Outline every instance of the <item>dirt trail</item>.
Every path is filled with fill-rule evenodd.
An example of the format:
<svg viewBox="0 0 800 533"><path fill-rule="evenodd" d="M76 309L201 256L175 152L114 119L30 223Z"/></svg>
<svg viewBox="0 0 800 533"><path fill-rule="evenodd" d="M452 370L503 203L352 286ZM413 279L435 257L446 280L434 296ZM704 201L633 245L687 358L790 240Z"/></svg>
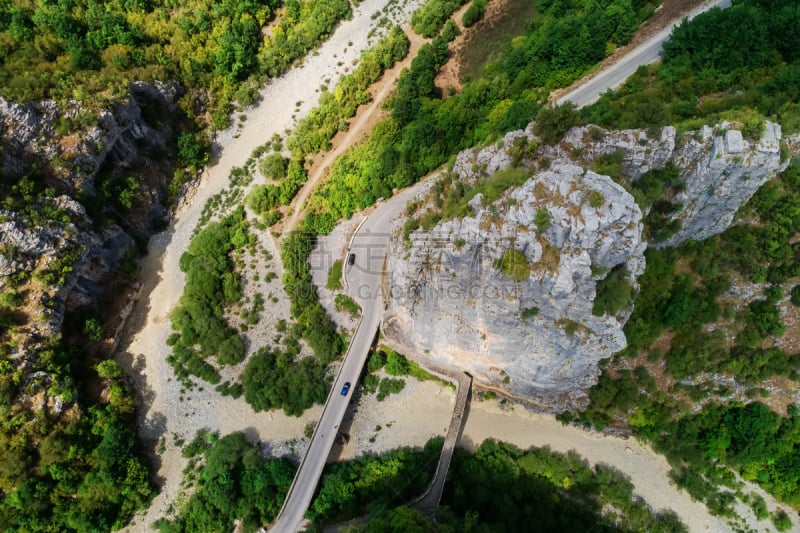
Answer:
<svg viewBox="0 0 800 533"><path fill-rule="evenodd" d="M408 28L404 29L410 41L410 47L407 56L384 73L380 79L370 87L369 91L372 97L372 102L359 107L354 118L350 121L348 130L337 133L332 140L332 149L321 156L315 157L312 161L308 179L290 206L291 216L282 231L283 236L294 230L301 217L306 211L306 203L311 194L315 190L322 179L326 177L329 169L335 160L352 146L361 141L384 115L382 105L394 89L397 81L402 70L408 67L422 45L427 41Z"/></svg>

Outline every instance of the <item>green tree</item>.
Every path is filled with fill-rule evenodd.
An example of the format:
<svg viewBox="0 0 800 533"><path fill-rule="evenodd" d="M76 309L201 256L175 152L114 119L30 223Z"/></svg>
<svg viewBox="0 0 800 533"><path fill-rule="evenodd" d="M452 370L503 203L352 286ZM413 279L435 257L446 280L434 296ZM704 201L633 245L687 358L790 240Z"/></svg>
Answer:
<svg viewBox="0 0 800 533"><path fill-rule="evenodd" d="M561 140L568 129L580 123L580 115L573 103L568 102L559 106L543 107L536 116L535 122L534 131L541 139L545 144L554 144Z"/></svg>
<svg viewBox="0 0 800 533"><path fill-rule="evenodd" d="M601 316L606 313L611 314L616 314L629 306L633 298L633 287L629 279L629 274L623 263L613 268L606 277L599 281L596 286L596 294L592 311L594 315Z"/></svg>

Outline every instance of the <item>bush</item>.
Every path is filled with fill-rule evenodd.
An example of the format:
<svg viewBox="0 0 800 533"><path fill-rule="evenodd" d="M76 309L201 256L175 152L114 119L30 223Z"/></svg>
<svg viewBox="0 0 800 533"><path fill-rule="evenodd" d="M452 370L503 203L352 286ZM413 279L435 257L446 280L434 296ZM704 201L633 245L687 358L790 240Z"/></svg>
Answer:
<svg viewBox="0 0 800 533"><path fill-rule="evenodd" d="M543 207L537 209L536 214L535 212L534 222L539 230L540 231L545 231L551 227L551 218L549 213L547 209Z"/></svg>
<svg viewBox="0 0 800 533"><path fill-rule="evenodd" d="M578 125L581 121L581 118L574 103L568 102L559 106L543 107L536 116L535 120L534 131L541 139L546 144L553 145L560 141L571 127Z"/></svg>
<svg viewBox="0 0 800 533"><path fill-rule="evenodd" d="M385 378L380 380L377 396L377 401L382 401L391 394L396 394L403 390L405 383L404 379Z"/></svg>
<svg viewBox="0 0 800 533"><path fill-rule="evenodd" d="M290 161L279 153L271 153L260 161L259 165L259 169L261 173L266 179L277 180L286 176L288 161Z"/></svg>
<svg viewBox="0 0 800 533"><path fill-rule="evenodd" d="M534 317L538 315L540 311L538 307L527 307L529 308L524 308L521 312L521 319L526 320Z"/></svg>
<svg viewBox="0 0 800 533"><path fill-rule="evenodd" d="M460 31L454 20L448 19L445 23L441 31L441 35L444 40L448 42L452 42L460 33Z"/></svg>
<svg viewBox="0 0 800 533"><path fill-rule="evenodd" d="M371 354L368 360L367 366L367 370L369 373L373 373L379 370L384 367L387 361L387 357L385 352L381 351L376 351Z"/></svg>
<svg viewBox="0 0 800 533"><path fill-rule="evenodd" d="M482 18L487 4L487 0L474 0L470 6L464 13L462 16L462 24L467 28L473 25Z"/></svg>
<svg viewBox="0 0 800 533"><path fill-rule="evenodd" d="M512 248L505 251L501 259L497 262L497 266L502 274L513 281L520 282L527 280L530 276L531 271L524 253L518 250Z"/></svg>
<svg viewBox="0 0 800 533"><path fill-rule="evenodd" d="M205 164L208 159L208 152L206 144L201 134L195 134L183 133L179 135L177 143L177 154L181 164L187 166L199 167Z"/></svg>
<svg viewBox="0 0 800 533"><path fill-rule="evenodd" d="M428 38L435 36L453 11L455 11L459 6L464 4L468 0L429 0L413 13L411 23L414 31L418 34Z"/></svg>
<svg viewBox="0 0 800 533"><path fill-rule="evenodd" d="M104 329L102 323L98 320L94 318L89 318L84 323L83 332L85 336L89 339L93 341L97 341L101 340L104 336Z"/></svg>
<svg viewBox="0 0 800 533"><path fill-rule="evenodd" d="M596 316L602 316L607 313L613 315L621 311L629 306L633 298L633 287L629 279L629 274L623 263L613 268L605 278L597 282L596 291L596 296L593 305L592 313Z"/></svg>
<svg viewBox="0 0 800 533"><path fill-rule="evenodd" d="M790 531L793 525L790 516L783 510L781 509L772 514L772 521L776 528L780 532Z"/></svg>
<svg viewBox="0 0 800 533"><path fill-rule="evenodd" d="M351 298L343 294L339 294L335 297L334 301L336 309L340 312L345 311L351 315L351 316L356 317L361 313L361 309L359 305Z"/></svg>
<svg viewBox="0 0 800 533"><path fill-rule="evenodd" d="M794 305L799 306L800 306L800 284L798 284L793 287L791 291L791 301Z"/></svg>
<svg viewBox="0 0 800 533"><path fill-rule="evenodd" d="M409 365L406 358L392 350L387 352L385 370L387 374L397 376L404 376L408 374L409 370Z"/></svg>

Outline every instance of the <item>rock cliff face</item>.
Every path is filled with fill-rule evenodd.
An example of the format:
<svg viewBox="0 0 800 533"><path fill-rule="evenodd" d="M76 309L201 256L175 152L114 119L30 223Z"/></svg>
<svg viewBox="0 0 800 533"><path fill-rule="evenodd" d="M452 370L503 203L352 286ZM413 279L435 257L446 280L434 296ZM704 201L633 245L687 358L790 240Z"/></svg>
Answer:
<svg viewBox="0 0 800 533"><path fill-rule="evenodd" d="M93 180L104 165L108 169L117 166L138 167L143 156L165 152L167 142L174 134L174 117L177 107L174 102L178 92L176 87L160 83L150 85L143 82L133 82L129 97L113 105L112 110L85 111L77 102L69 102L63 110L53 101L49 100L20 104L10 102L0 96L0 137L3 143L3 150L0 154L0 168L5 176L18 176L29 172L34 165L43 168L50 168L64 186L76 189L93 185Z"/></svg>
<svg viewBox="0 0 800 533"><path fill-rule="evenodd" d="M641 213L632 196L612 180L568 163L557 163L486 207L477 195L470 203L474 216L442 222L431 231L413 233L410 247L401 239L393 240L388 267L391 276L392 301L383 328L386 335L402 346L430 358L434 364L464 368L482 383L502 387L547 404L576 400L575 394L592 384L598 361L625 347L622 325L629 314L628 309L617 316L592 316L592 308L597 280L613 267L624 264L632 279L644 270ZM522 260L523 273L510 276L498 261L509 260L514 255ZM545 211L551 222L546 230L537 229L536 220Z"/></svg>
<svg viewBox="0 0 800 533"><path fill-rule="evenodd" d="M528 180L487 203L480 193L469 202L470 215L441 221L428 230L415 230L405 238L399 230L390 244L388 265L390 298L382 329L390 343L435 365L458 367L471 373L477 382L529 398L554 411L582 403L586 389L596 382L598 361L626 347L623 325L633 309L631 305L614 314L592 315L598 282L620 267L635 290L635 278L644 271L642 210L622 185L635 182L647 172L672 162L680 168L684 191L672 200L682 205L673 216L681 220L681 228L664 245L674 245L690 239L702 239L725 230L737 210L763 183L785 167L780 155L780 127L769 122L759 142L747 142L731 123L679 136L673 127L663 128L654 139L644 130L609 132L591 126L572 129L557 146L540 146L531 128L507 134L502 143L479 150L467 150L458 155L453 172L468 185L484 182L497 172L515 165L527 169ZM621 161L622 175L612 179L589 170L600 156L615 154ZM421 202L422 210L415 216L424 218L440 200L431 195Z"/></svg>
<svg viewBox="0 0 800 533"><path fill-rule="evenodd" d="M132 84L130 96L108 109L90 112L73 103L60 107L52 100L18 105L0 98L0 173L4 178L0 190L4 195L0 208L0 292L13 293L13 307L19 311L14 320L14 346L12 356L20 365L35 362L37 348L63 332L65 312L85 306L96 309L119 297L131 280L122 274L122 260L132 249L136 238L144 239L152 232L155 222L166 214L165 200L167 187L174 170L174 148L178 110L174 102L178 90L163 84L151 85L137 82ZM133 196L125 210L113 203L117 190L107 185L115 180L133 180Z"/></svg>
<svg viewBox="0 0 800 533"><path fill-rule="evenodd" d="M681 221L681 228L674 235L658 246L673 246L689 240L701 240L722 232L730 225L738 208L749 200L761 185L785 168L789 160L782 161L780 153L781 126L767 121L760 139L752 141L745 140L735 124L725 122L714 127L705 126L699 131L678 136L674 128L666 127L661 130L659 139L649 139L647 132L638 130L592 133L591 128L575 128L569 132L561 145L586 150L589 162L598 155L623 150L622 179L634 182L650 170L661 168L668 162L674 163L681 171L680 178L686 188L671 200L682 207L671 218ZM603 135L603 139L595 142L585 140Z"/></svg>

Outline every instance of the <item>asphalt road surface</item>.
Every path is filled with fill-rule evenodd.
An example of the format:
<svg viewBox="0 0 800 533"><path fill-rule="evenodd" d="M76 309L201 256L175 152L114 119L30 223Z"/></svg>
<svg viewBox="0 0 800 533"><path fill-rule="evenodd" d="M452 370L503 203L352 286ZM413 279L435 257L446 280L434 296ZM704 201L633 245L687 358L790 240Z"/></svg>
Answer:
<svg viewBox="0 0 800 533"><path fill-rule="evenodd" d="M601 94L607 90L617 88L642 65L650 64L661 57L663 43L669 39L673 25L661 31L629 53L608 69L589 80L584 84L559 99L557 103L562 104L568 101L572 102L579 108L590 104L598 100ZM726 8L731 5L731 0L718 0L700 7L688 15L690 19L702 12L714 7Z"/></svg>
<svg viewBox="0 0 800 533"><path fill-rule="evenodd" d="M356 254L355 263L351 265L344 261L344 272L350 296L358 302L362 310L362 317L345 356L345 360L335 380L321 416L283 507L270 531L276 532L295 533L303 522L303 516L310 503L348 405L356 387L370 348L377 332L384 309L381 287L384 262L389 241L391 221L404 209L406 203L427 184L421 183L404 191L390 200L379 205L375 212L363 223L352 240L350 252ZM340 395L345 382L351 382L351 388L346 396Z"/></svg>
<svg viewBox="0 0 800 533"><path fill-rule="evenodd" d="M404 208L406 204L425 184L418 184L385 202L363 223L352 240L350 252L356 255L354 264L350 265L345 260L344 271L349 293L361 306L362 316L339 373L336 378L311 441L282 508L271 531L281 533L295 533L301 526L304 514L311 502L322 472L376 334L384 309L381 286L384 261L389 240L391 222ZM669 38L672 27L663 30L622 58L617 63L560 99L559 104L570 101L581 107L596 101L604 91L619 86L641 65L652 63L660 57L663 43ZM730 7L730 0L719 0L696 9L688 18L715 6ZM345 397L340 394L345 382L351 382L351 389Z"/></svg>

